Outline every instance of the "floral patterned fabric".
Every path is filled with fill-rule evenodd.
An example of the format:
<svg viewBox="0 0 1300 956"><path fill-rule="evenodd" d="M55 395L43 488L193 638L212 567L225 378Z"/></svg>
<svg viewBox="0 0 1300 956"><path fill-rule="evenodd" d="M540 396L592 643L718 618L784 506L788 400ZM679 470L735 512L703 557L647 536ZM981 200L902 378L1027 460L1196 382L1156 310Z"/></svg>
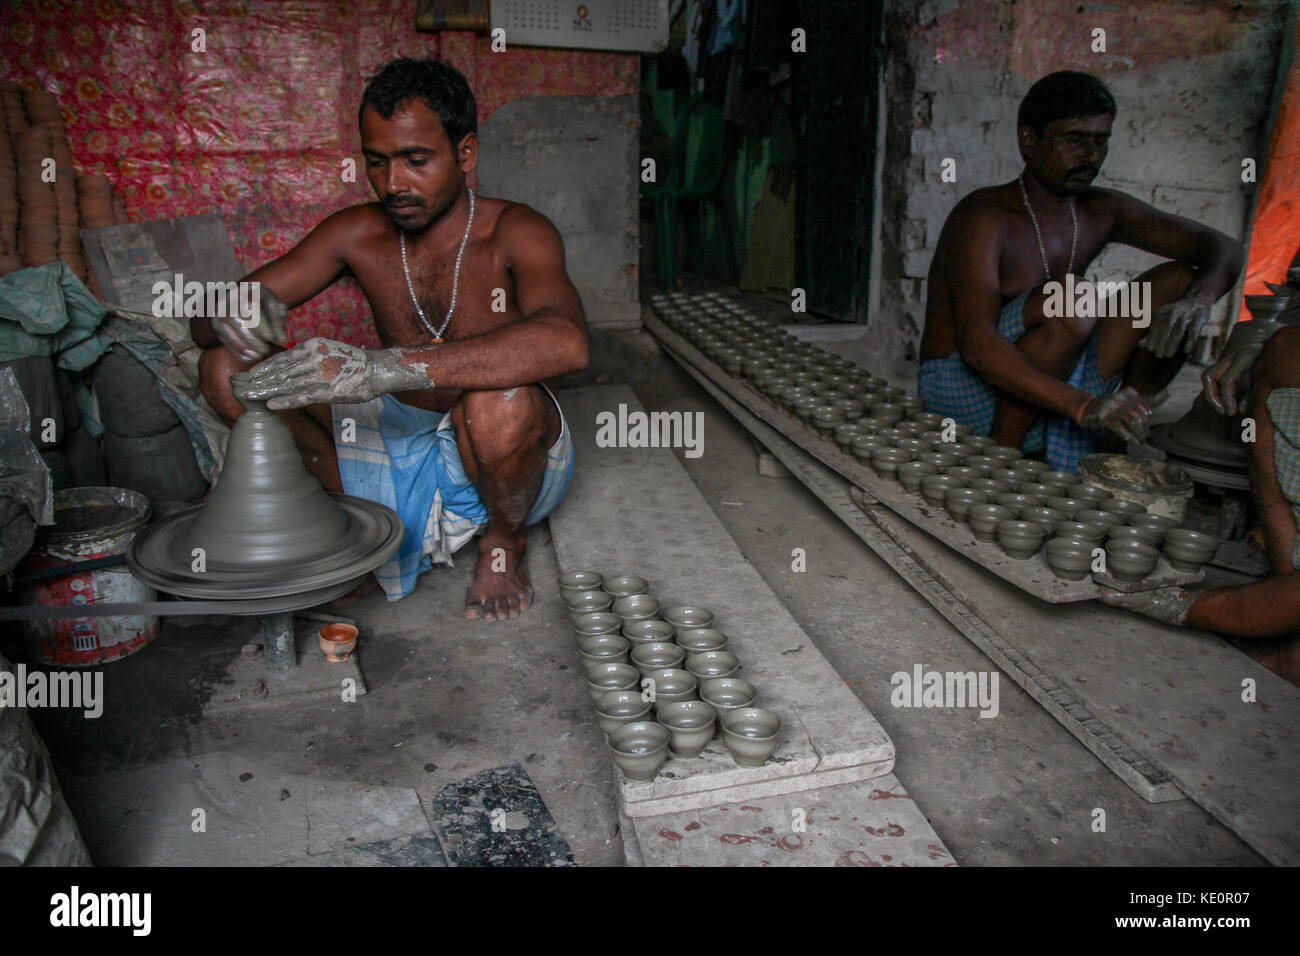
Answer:
<svg viewBox="0 0 1300 956"><path fill-rule="evenodd" d="M480 121L505 102L528 94L618 96L638 89L638 63L636 55L516 47L493 54L488 37L464 32L416 33L415 3L386 0L213 0L200 4L179 0L36 2L0 5L0 77L45 89L59 98L76 164L81 172L105 172L124 197L132 222L217 211L224 217L240 261L249 270L287 251L332 211L373 198L360 160L357 108L365 79L390 59L403 55L444 57L466 75L478 101ZM355 282L347 278L289 314L295 340L321 335L360 345L378 344L367 306ZM344 160L356 162L356 182L343 181Z"/></svg>

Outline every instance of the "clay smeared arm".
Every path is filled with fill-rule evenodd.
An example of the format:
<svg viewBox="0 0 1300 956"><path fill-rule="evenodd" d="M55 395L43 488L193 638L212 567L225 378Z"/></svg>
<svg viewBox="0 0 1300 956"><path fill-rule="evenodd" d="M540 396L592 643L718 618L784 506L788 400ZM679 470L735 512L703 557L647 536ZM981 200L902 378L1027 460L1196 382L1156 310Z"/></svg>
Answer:
<svg viewBox="0 0 1300 956"><path fill-rule="evenodd" d="M369 350L329 339L314 338L259 364L249 371L236 386L236 398L266 401L269 409L281 410L323 403L358 403L392 392L430 388L435 385L425 362L405 353L416 351L411 349L385 349Z"/></svg>

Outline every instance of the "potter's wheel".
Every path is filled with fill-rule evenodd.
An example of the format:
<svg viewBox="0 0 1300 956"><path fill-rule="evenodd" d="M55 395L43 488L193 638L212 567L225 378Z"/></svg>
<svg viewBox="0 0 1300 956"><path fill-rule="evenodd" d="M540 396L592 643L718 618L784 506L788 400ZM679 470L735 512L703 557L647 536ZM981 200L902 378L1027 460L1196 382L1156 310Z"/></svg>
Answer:
<svg viewBox="0 0 1300 956"><path fill-rule="evenodd" d="M1250 482L1245 454L1234 456L1226 453L1219 447L1208 448L1181 441L1170 422L1152 427L1150 443L1166 453L1168 460L1184 470L1193 480L1209 486L1226 489L1249 490Z"/></svg>
<svg viewBox="0 0 1300 956"><path fill-rule="evenodd" d="M247 605L300 596L317 596L363 577L389 559L399 548L404 531L400 517L385 505L353 496L326 493L318 481L307 473L289 428L262 403L242 400L247 410L237 421L230 437L224 467L206 503L161 520L138 535L127 552L127 562L134 575L157 590L189 597ZM200 555L202 571L193 569Z"/></svg>
<svg viewBox="0 0 1300 956"><path fill-rule="evenodd" d="M345 537L327 555L299 561L288 560L274 564L251 566L209 561L204 572L192 571L193 529L205 506L188 509L153 525L133 541L126 560L134 575L158 590L189 597L216 599L266 599L331 588L341 583L364 577L393 555L400 544L404 529L398 516L383 505L353 496L330 495L348 519Z"/></svg>

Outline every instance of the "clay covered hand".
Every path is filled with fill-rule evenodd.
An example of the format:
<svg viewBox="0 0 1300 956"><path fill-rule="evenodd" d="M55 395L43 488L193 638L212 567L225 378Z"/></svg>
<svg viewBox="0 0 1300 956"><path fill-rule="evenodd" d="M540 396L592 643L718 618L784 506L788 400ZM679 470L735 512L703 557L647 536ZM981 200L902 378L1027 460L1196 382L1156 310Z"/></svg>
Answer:
<svg viewBox="0 0 1300 956"><path fill-rule="evenodd" d="M1200 592L1176 588L1158 589L1125 593L1103 588L1099 600L1108 605L1125 609L1173 626L1185 626L1188 611Z"/></svg>
<svg viewBox="0 0 1300 956"><path fill-rule="evenodd" d="M1239 386L1252 369L1264 350L1265 342L1252 342L1224 354L1217 362L1202 373L1203 392L1208 403L1220 414L1235 415L1245 410L1245 395L1239 406L1238 397ZM1241 391L1248 392L1248 388Z"/></svg>
<svg viewBox="0 0 1300 956"><path fill-rule="evenodd" d="M433 387L433 379L420 367L404 363L400 349L368 350L334 340L313 338L259 364L243 375L236 393L237 397L266 402L269 409L278 411L320 403L360 403L390 392Z"/></svg>
<svg viewBox="0 0 1300 956"><path fill-rule="evenodd" d="M1076 422L1085 428L1097 430L1104 428L1109 429L1124 439L1142 443L1146 439L1150 418L1154 410L1168 395L1162 391L1147 401L1133 387L1125 386L1108 395L1093 397L1084 403L1076 417Z"/></svg>
<svg viewBox="0 0 1300 956"><path fill-rule="evenodd" d="M258 294L250 313L244 315L239 295L232 289L228 297L224 316L211 318L212 329L219 341L238 357L246 361L255 361L271 353L274 346L284 346L288 341L287 318L287 306L273 293L263 285L258 287Z"/></svg>
<svg viewBox="0 0 1300 956"><path fill-rule="evenodd" d="M1184 343L1185 350L1190 353L1210 315L1210 310L1208 305L1189 298L1181 298L1157 310L1150 328L1138 344L1161 358L1169 358L1177 353L1180 342Z"/></svg>

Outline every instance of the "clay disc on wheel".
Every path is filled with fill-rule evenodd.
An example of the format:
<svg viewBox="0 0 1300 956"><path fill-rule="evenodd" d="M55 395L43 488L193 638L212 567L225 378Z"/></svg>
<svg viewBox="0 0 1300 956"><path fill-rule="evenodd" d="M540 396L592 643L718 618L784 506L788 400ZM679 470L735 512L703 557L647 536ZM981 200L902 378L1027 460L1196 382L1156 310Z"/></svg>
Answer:
<svg viewBox="0 0 1300 956"><path fill-rule="evenodd" d="M197 572L189 534L203 507L192 508L159 521L135 538L127 555L127 564L139 579L161 591L195 598L256 600L320 590L363 576L387 561L400 545L404 528L397 514L382 504L347 495L331 496L348 517L347 534L334 550L322 558L300 563L290 561L268 566L246 567L209 565Z"/></svg>

